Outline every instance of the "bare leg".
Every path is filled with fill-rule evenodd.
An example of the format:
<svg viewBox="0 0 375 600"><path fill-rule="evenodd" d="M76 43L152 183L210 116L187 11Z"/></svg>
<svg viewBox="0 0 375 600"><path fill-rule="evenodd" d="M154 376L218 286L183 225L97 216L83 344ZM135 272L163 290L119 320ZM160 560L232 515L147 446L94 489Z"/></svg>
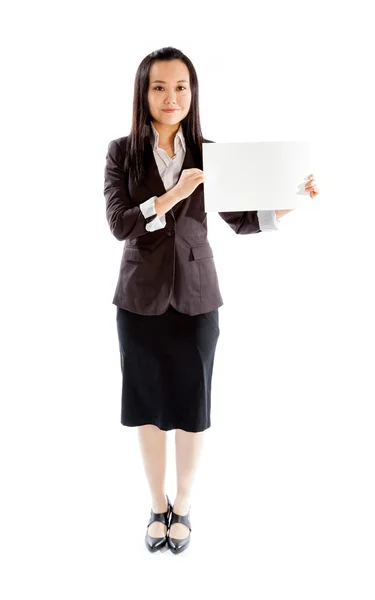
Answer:
<svg viewBox="0 0 375 600"><path fill-rule="evenodd" d="M180 429L176 429L175 437L176 453L177 489L177 494L173 505L173 509L177 514L184 515L189 513L191 492L203 445L204 439L204 431L200 432L188 432ZM170 537L179 539L183 539L187 537L189 533L188 529L184 524L178 523L174 523L170 530Z"/></svg>
<svg viewBox="0 0 375 600"><path fill-rule="evenodd" d="M167 437L166 432L153 425L138 426L138 435L145 471L151 494L152 504L151 508L156 513L166 512L167 508L167 501L164 488L165 484L166 464L166 443ZM156 521L149 526L148 530L148 534L153 537L162 537L166 535L167 527L162 523Z"/></svg>

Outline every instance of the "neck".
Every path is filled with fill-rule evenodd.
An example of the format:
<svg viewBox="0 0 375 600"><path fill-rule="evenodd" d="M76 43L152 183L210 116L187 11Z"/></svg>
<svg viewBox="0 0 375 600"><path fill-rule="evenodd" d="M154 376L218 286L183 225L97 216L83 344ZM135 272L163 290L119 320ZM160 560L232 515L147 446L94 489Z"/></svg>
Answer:
<svg viewBox="0 0 375 600"><path fill-rule="evenodd" d="M172 125L162 124L158 122L152 121L153 124L159 135L159 146L168 145L173 145L175 136L180 127L180 123Z"/></svg>

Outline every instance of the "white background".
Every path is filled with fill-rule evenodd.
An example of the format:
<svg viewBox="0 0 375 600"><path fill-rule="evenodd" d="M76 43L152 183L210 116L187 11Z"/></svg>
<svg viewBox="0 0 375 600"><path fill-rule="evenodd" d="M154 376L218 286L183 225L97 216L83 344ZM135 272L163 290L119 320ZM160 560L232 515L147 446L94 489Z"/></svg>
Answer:
<svg viewBox="0 0 375 600"><path fill-rule="evenodd" d="M32 598L57 600L215 597L301 600L374 599L374 328L374 95L372 91L374 39L369 2L286 2L177 3L165 2L18 2L2 10L1 213L1 566L0 595L6 600ZM221 335L218 342L212 388L212 426L208 431L192 497L192 542L185 554L149 553L143 543L151 504L135 429L120 425L121 372L113 297L123 246L111 235L105 217L103 186L105 157L109 141L130 133L134 77L139 63L148 53L167 45L177 46L193 61L199 77L202 135L215 141L305 139L311 143L311 166L321 193L314 199L306 198L306 206L283 217L280 231L238 237L218 215L209 215L209 239L213 248L224 304L219 310ZM175 492L174 431L169 439L167 493L172 500Z"/></svg>

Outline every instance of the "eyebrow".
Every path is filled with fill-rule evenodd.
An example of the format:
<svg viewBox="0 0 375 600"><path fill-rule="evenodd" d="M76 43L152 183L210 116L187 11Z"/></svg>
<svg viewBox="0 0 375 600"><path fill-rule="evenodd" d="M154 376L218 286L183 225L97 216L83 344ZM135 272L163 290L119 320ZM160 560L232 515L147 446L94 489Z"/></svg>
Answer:
<svg viewBox="0 0 375 600"><path fill-rule="evenodd" d="M151 83L157 83L155 82L162 83L167 83L167 82L160 80L155 80ZM186 80L179 80L176 82L184 82L188 83L188 81Z"/></svg>

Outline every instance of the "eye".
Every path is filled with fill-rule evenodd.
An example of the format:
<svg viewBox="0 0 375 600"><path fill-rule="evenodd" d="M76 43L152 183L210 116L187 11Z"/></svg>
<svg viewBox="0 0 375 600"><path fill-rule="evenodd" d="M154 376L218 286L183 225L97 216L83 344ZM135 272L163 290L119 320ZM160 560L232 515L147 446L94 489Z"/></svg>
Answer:
<svg viewBox="0 0 375 600"><path fill-rule="evenodd" d="M156 89L161 87L162 86L157 86L152 89L158 90ZM177 86L180 88L187 89L183 86Z"/></svg>

